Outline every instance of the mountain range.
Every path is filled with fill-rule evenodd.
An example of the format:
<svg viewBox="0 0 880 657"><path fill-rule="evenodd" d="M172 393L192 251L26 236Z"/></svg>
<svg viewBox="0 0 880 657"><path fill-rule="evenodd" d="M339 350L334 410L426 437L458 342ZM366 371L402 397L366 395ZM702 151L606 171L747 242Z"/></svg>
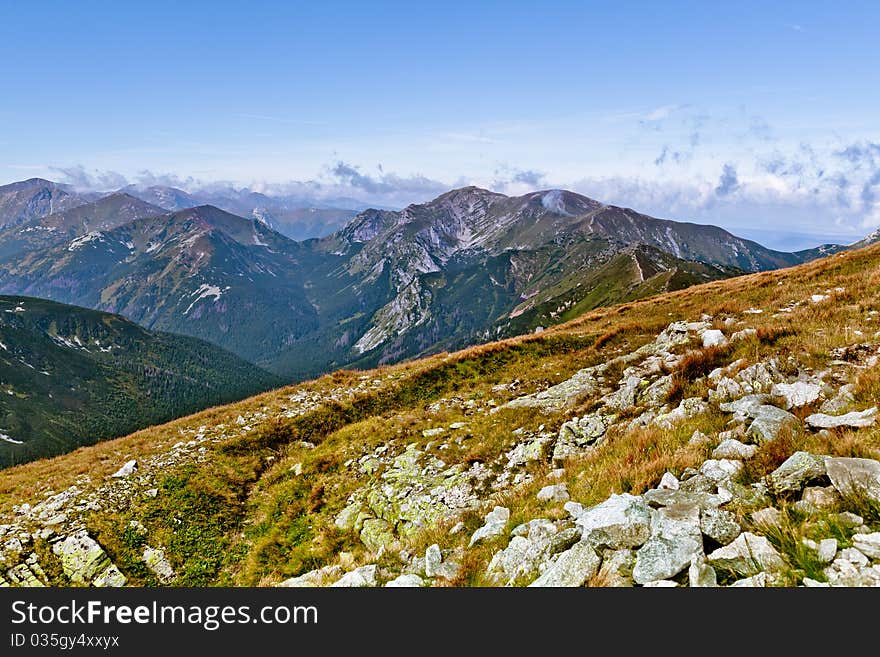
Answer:
<svg viewBox="0 0 880 657"><path fill-rule="evenodd" d="M343 229L323 238L295 242L258 219L241 217L208 204L164 213L158 204L194 202L184 192L162 195L153 187L152 203L121 193L9 226L0 232L0 292L34 296L120 314L152 330L168 331L205 339L287 379L302 379L340 367L367 367L545 328L593 308L740 274L790 266L845 247L830 247L795 253L775 252L716 227L658 219L562 190L550 190L512 197L469 186L399 211L370 209L358 213Z"/></svg>

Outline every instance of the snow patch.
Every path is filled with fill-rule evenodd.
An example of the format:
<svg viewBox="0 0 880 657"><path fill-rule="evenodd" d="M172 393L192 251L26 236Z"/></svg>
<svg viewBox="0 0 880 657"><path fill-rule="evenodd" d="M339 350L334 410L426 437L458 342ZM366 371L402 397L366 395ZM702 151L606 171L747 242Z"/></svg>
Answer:
<svg viewBox="0 0 880 657"><path fill-rule="evenodd" d="M16 440L12 438L8 435L4 433L0 432L0 440L14 444L20 445L25 443L22 441Z"/></svg>
<svg viewBox="0 0 880 657"><path fill-rule="evenodd" d="M105 242L104 235L101 231L93 231L71 241L67 250L72 252L92 242L98 241Z"/></svg>
<svg viewBox="0 0 880 657"><path fill-rule="evenodd" d="M219 300L225 290L230 290L229 285L222 291L219 286L213 285L203 284L189 296L195 296L196 298L192 301L187 309L182 313L186 316L196 303L205 298L213 296L215 302Z"/></svg>

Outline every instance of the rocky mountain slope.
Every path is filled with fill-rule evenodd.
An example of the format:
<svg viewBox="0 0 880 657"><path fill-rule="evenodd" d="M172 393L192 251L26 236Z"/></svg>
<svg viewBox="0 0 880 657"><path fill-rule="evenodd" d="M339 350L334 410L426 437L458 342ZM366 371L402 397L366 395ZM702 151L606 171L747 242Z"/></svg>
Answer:
<svg viewBox="0 0 880 657"><path fill-rule="evenodd" d="M33 298L0 296L0 468L69 451L79 446L122 435L142 427L263 391L279 383L277 378L208 343L185 337L147 331L121 317Z"/></svg>
<svg viewBox="0 0 880 657"><path fill-rule="evenodd" d="M752 274L585 313L563 325L534 334L368 372L342 371L60 457L0 472L3 577L10 584L374 586L860 586L880 583L880 458L877 401L880 396L880 247L874 246L785 270Z"/></svg>

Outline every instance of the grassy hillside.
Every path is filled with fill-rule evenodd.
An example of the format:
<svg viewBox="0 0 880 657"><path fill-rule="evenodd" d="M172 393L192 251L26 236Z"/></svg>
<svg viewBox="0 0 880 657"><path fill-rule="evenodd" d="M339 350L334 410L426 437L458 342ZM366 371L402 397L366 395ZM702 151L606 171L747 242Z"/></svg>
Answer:
<svg viewBox="0 0 880 657"><path fill-rule="evenodd" d="M752 274L592 311L543 332L367 372L343 371L50 459L0 472L0 512L11 519L13 505L40 500L75 485L81 498L99 494L120 502L77 517L133 585L163 583L143 562L144 545L161 546L175 574L174 585L267 585L325 566L348 571L360 564L377 564L381 572L397 573L435 542L460 565L448 585L487 584L487 564L507 543L499 537L468 548L468 540L494 503L513 509L507 528L539 517L562 522L566 514L561 505L538 501L535 492L548 483L565 482L573 499L586 506L600 503L612 493L641 493L656 485L664 471L680 476L703 463L712 447L690 440L696 430L715 437L731 420L708 395L707 412L668 425L651 421L630 426L645 409L638 406L617 414L602 443L558 464L545 455L512 468L514 450L555 438L564 423L596 411L600 396L614 390L628 363L640 362L639 348L655 342L670 322L701 320L728 333L747 332L721 349L687 342L676 346L669 386L659 399L674 408L681 398L707 399L712 368L734 364L735 369L776 358L783 373L830 373L853 386L842 410L864 409L880 399L880 373L867 357L880 347L880 245L788 269ZM769 473L797 450L880 459L880 428L821 431L795 430L760 446L741 474L742 486ZM507 403L566 381L589 366L601 368L594 386L575 387L564 405L542 408ZM798 573L800 537L814 536L811 521L795 519L773 538L794 573ZM66 581L45 544L33 545L53 583ZM138 459L138 474L126 482L106 478L128 459ZM737 502L734 512L748 524L749 505ZM346 519L355 502L373 511ZM868 504L864 522L880 522ZM797 409L799 419L816 407ZM853 530L839 534L845 546Z"/></svg>
<svg viewBox="0 0 880 657"><path fill-rule="evenodd" d="M69 451L79 446L114 437L206 407L239 399L279 384L279 379L208 343L191 338L148 331L118 316L33 298L0 296L0 433L7 437L0 442L0 467Z"/></svg>

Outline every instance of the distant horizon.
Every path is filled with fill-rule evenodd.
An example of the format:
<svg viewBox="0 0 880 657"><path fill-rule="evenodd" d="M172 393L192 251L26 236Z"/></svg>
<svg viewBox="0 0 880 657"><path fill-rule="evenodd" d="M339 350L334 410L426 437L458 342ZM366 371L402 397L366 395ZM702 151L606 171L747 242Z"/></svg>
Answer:
<svg viewBox="0 0 880 657"><path fill-rule="evenodd" d="M254 0L245 11L234 3L175 3L160 0L146 4L57 3L48 22L45 5L10 4L0 10L0 55L7 61L0 141L0 180L11 182L37 176L93 190L136 183L177 186L227 184L250 189L322 198L346 197L381 207L402 207L468 184L514 195L537 189L566 189L658 217L720 226L734 233L761 231L858 239L880 225L880 131L875 114L880 102L879 4L853 1L835 4L743 2L735 6L555 1L538 8L495 2L431 5L390 1L368 6L344 1L305 6L273 0Z"/></svg>

